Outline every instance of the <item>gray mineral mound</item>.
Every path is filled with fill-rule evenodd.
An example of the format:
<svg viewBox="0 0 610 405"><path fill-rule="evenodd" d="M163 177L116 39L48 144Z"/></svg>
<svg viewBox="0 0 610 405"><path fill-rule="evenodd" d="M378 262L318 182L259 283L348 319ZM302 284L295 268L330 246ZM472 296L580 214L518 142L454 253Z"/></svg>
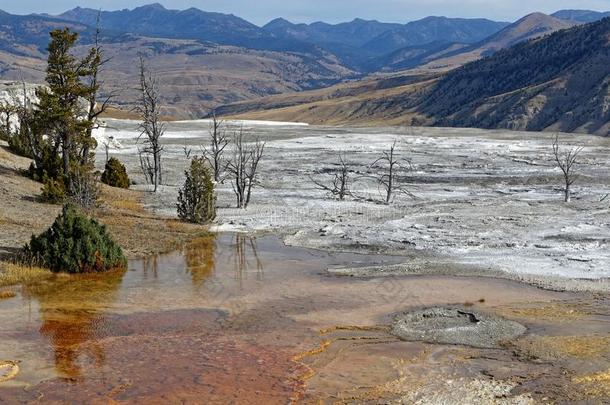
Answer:
<svg viewBox="0 0 610 405"><path fill-rule="evenodd" d="M511 340L523 334L527 329L519 323L495 316L457 308L435 307L406 312L396 316L392 329L392 333L403 340L412 341L422 341L432 343L467 345L482 348L493 348L498 346L501 341Z"/></svg>

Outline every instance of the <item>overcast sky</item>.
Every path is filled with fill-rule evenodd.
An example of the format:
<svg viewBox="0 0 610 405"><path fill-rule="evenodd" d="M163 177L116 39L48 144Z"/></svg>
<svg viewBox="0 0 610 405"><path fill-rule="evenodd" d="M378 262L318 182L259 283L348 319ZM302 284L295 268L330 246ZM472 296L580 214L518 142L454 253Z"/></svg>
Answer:
<svg viewBox="0 0 610 405"><path fill-rule="evenodd" d="M529 13L536 11L551 13L560 9L589 9L603 11L610 11L610 0L160 0L167 8L178 9L196 7L206 11L214 11L234 14L260 25L276 17L283 17L295 22L327 21L333 23L347 21L357 17L390 22L406 22L431 15L440 15L452 17L483 17L498 20L513 21ZM113 10L133 7L154 2L153 0L0 0L0 9L14 14L45 13L57 14L77 6L108 10Z"/></svg>

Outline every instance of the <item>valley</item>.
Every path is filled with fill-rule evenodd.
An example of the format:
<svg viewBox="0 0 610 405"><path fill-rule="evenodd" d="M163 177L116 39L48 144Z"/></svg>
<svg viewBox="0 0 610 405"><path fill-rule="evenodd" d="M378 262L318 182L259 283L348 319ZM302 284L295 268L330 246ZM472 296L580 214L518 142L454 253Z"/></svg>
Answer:
<svg viewBox="0 0 610 405"><path fill-rule="evenodd" d="M537 131L591 133L606 136L610 133L609 75L610 57L610 46L607 39L610 34L610 18L594 23L559 31L543 38L519 44L477 61L472 62L443 74L432 74L421 68L353 84L340 85L318 91L270 97L219 107L217 113L243 119L259 119L309 122L319 124L420 125Z"/></svg>
<svg viewBox="0 0 610 405"><path fill-rule="evenodd" d="M371 94L354 99L334 100L334 104L345 105L338 111L308 104L313 96L290 96L306 91L322 89L335 93L333 85L341 87L366 87L370 83L380 81L386 84L397 78L428 76L436 77L461 66L515 45L576 25L601 20L606 14L591 12L583 15L568 10L549 15L533 13L513 23L476 19L430 17L404 24L388 23L359 19L346 23L332 24L323 23L295 24L280 18L260 27L236 16L206 12L193 8L186 10L170 10L156 3L129 10L105 11L100 14L101 38L109 62L102 73L105 94L116 94L113 104L127 112L135 106L136 96L138 55L143 55L158 75L163 77L162 90L165 115L180 118L202 118L218 107L232 115L245 111L252 112L250 118L263 117L282 120L296 116L311 123L361 123L365 122L410 123L412 102L404 99L410 97L399 86L384 94ZM5 41L0 50L0 79L41 83L44 79L44 61L48 30L66 25L81 34L79 53L84 54L93 40L97 18L97 10L78 7L56 16L46 15L19 16L0 12ZM260 114L282 101L267 105L268 96L289 97L298 110L306 109L309 113L279 111ZM417 123L424 124L440 120L425 111ZM443 125L457 125L456 120Z"/></svg>

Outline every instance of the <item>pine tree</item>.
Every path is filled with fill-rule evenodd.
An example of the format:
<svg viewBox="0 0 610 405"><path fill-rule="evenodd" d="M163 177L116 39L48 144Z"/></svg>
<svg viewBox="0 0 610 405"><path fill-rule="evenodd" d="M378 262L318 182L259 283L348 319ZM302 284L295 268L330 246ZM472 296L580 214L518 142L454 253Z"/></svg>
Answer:
<svg viewBox="0 0 610 405"><path fill-rule="evenodd" d="M48 62L46 80L48 87L39 89L37 93L39 100L37 115L40 125L61 149L64 176L69 180L70 176L70 166L72 158L76 157L77 144L76 143L86 130L89 123L78 118L82 115L83 106L79 104L81 97L86 97L89 92L87 86L82 83L82 79L88 74L87 64L80 61L70 53L78 38L78 34L67 29L55 30L50 33L51 39L48 49Z"/></svg>
<svg viewBox="0 0 610 405"><path fill-rule="evenodd" d="M49 160L39 159L36 163L39 178L45 175L64 182L68 194L80 192L83 175L92 176L93 170L93 161L89 157L89 151L94 142L91 136L95 116L90 113L91 100L95 100L100 84L91 78L97 75L101 62L99 46L91 49L84 59L79 59L71 53L78 39L78 34L67 28L50 32L50 42L48 48L48 60L46 79L47 87L42 87L37 90L38 103L35 107L32 122L41 150L36 155L47 156ZM55 156L61 156L61 173L57 173L50 165L55 163ZM43 135L48 136L43 140Z"/></svg>
<svg viewBox="0 0 610 405"><path fill-rule="evenodd" d="M108 160L105 166L105 169L101 177L101 181L106 184L113 187L128 189L130 185L130 181L127 173L126 168L119 160L113 157Z"/></svg>
<svg viewBox="0 0 610 405"><path fill-rule="evenodd" d="M71 205L65 205L61 213L55 220L52 226L45 232L37 236L32 236L30 243L25 247L24 258L31 262L35 262L56 272L80 273L103 272L126 267L127 261L121 248L113 239L105 227L89 217Z"/></svg>
<svg viewBox="0 0 610 405"><path fill-rule="evenodd" d="M212 221L216 215L216 198L210 170L206 167L204 158L196 157L192 161L189 170L185 171L185 175L186 179L183 187L179 192L177 207L179 218L186 221L200 224Z"/></svg>

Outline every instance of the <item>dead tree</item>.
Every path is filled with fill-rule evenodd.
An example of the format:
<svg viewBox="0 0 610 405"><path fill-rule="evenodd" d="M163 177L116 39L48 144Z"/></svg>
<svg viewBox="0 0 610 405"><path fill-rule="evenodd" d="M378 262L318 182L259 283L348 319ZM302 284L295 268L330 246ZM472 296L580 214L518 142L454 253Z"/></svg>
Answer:
<svg viewBox="0 0 610 405"><path fill-rule="evenodd" d="M157 78L147 70L143 57L140 57L140 89L141 97L140 104L135 108L140 116L142 121L139 125L140 133L138 137L138 141L144 136L144 148L139 150L140 161L143 172L148 182L154 185L154 191L156 192L160 183L162 182L161 159L161 155L163 148L160 141L165 131L165 125L161 119L160 92Z"/></svg>
<svg viewBox="0 0 610 405"><path fill-rule="evenodd" d="M322 190L327 191L330 195L335 197L342 201L347 196L351 195L350 186L350 181L351 181L349 169L343 154L339 154L338 168L330 185L317 181L310 176L310 179L316 187Z"/></svg>
<svg viewBox="0 0 610 405"><path fill-rule="evenodd" d="M214 180L216 182L220 182L222 173L224 171L226 164L224 161L224 152L229 143L229 139L226 132L222 127L225 121L219 121L216 116L215 112L212 113L212 121L209 132L210 136L210 142L209 146L203 148L203 156L208 164L212 168Z"/></svg>
<svg viewBox="0 0 610 405"><path fill-rule="evenodd" d="M105 150L105 163L107 164L109 160L109 152L111 144L114 140L114 138L113 136L109 136L103 141L103 145Z"/></svg>
<svg viewBox="0 0 610 405"><path fill-rule="evenodd" d="M87 96L87 121L89 124L86 134L87 139L83 144L80 154L81 164L87 164L89 160L91 147L95 147L93 136L93 130L98 129L100 126L98 119L107 109L111 100L117 95L112 92L103 97L103 101L99 102L100 98L99 92L103 82L99 76L105 64L109 62L111 58L105 58L103 49L101 45L101 31L100 16L101 12L98 12L96 24L96 30L94 38L94 44L90 50L86 61L88 65L88 85L91 90Z"/></svg>
<svg viewBox="0 0 610 405"><path fill-rule="evenodd" d="M571 187L576 180L576 175L574 172L574 166L580 153L583 151L583 147L570 148L568 151L562 151L559 142L559 136L556 135L553 142L553 152L557 165L562 171L564 179L564 202L571 202Z"/></svg>
<svg viewBox="0 0 610 405"><path fill-rule="evenodd" d="M184 138L183 152L187 160L189 160L192 152L192 150L188 145L187 140L188 139Z"/></svg>
<svg viewBox="0 0 610 405"><path fill-rule="evenodd" d="M395 140L389 149L383 152L381 157L380 157L371 164L371 167L379 166L384 171L377 176L377 180L379 187L382 192L385 204L389 204L396 193L398 192L406 194L412 197L414 195L408 191L405 186L399 183L397 177L400 171L412 170L412 166L410 160L398 160L396 149L397 141Z"/></svg>
<svg viewBox="0 0 610 405"><path fill-rule="evenodd" d="M259 164L264 152L265 147L265 143L257 140L253 143L244 143L244 132L242 128L234 137L233 142L233 156L226 165L228 174L231 178L233 190L236 196L237 204L237 208L246 209L250 203L253 186L256 184Z"/></svg>

